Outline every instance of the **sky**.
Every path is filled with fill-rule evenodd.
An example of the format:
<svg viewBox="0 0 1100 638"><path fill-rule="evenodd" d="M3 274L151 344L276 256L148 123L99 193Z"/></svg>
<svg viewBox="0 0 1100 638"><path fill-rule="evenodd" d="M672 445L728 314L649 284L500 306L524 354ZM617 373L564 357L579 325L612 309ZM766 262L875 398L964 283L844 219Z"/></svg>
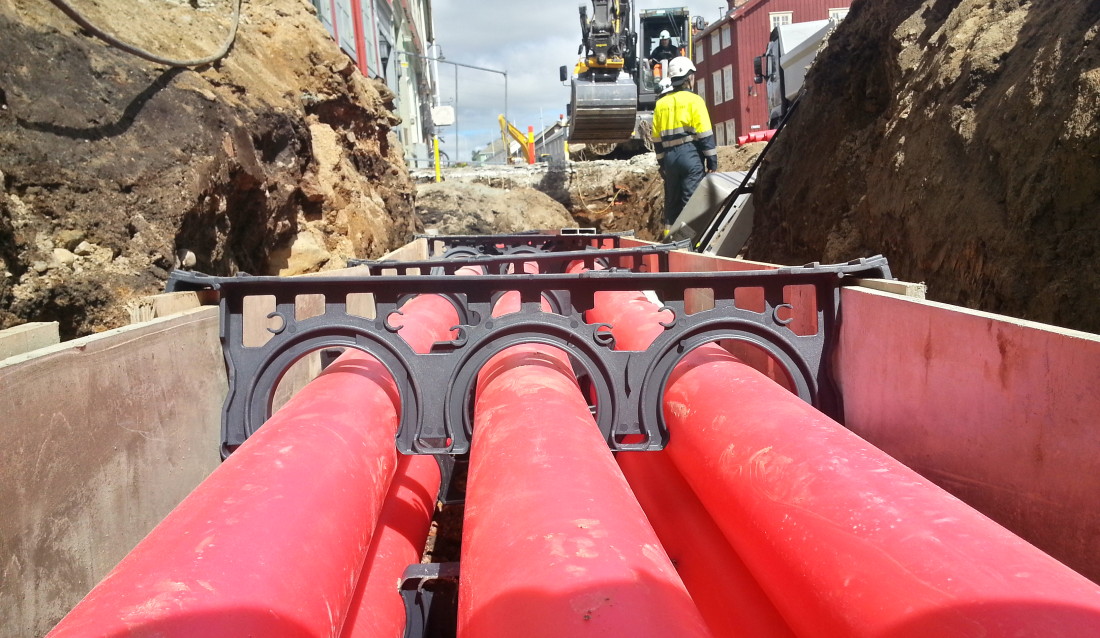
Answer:
<svg viewBox="0 0 1100 638"><path fill-rule="evenodd" d="M537 132L564 114L570 95L569 87L559 82L559 66L575 64L581 36L578 8L582 0L434 0L432 4L436 39L445 60L507 72L509 120L524 132L531 125ZM440 128L441 148L453 161L469 161L473 150L500 138L498 117L505 109L505 77L501 74L440 63L440 104L457 106L457 125ZM724 0L666 3L659 0L640 0L634 10L687 6L693 15L701 15L709 24L723 15L726 5Z"/></svg>

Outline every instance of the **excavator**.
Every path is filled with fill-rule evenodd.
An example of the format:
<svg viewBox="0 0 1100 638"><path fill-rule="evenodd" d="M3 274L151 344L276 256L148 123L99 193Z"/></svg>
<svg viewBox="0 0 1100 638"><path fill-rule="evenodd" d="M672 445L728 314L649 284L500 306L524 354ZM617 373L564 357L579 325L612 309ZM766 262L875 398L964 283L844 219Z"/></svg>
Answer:
<svg viewBox="0 0 1100 638"><path fill-rule="evenodd" d="M702 28L702 18L693 19L686 7L645 10L636 16L629 0L593 0L591 17L585 4L579 7L582 41L578 51L580 57L571 74L570 128L569 143L583 143L597 155L607 155L621 145L639 152L653 149L650 137L653 109L660 90L660 66L652 67L647 60L649 52L658 44L662 32L668 32L673 45L685 56L692 56L692 27ZM570 80L569 67L560 68L560 81Z"/></svg>

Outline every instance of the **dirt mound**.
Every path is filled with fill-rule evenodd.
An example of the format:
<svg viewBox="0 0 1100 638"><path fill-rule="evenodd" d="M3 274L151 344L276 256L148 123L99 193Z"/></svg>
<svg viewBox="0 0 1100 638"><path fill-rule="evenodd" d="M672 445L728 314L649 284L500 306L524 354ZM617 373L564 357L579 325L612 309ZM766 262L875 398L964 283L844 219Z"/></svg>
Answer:
<svg viewBox="0 0 1100 638"><path fill-rule="evenodd" d="M491 187L483 184L449 181L441 183L421 184L417 190L417 210L425 228L438 230L440 234L479 234L512 233L528 230L553 229L577 226L565 207L547 195L534 189L522 187L505 189Z"/></svg>
<svg viewBox="0 0 1100 638"><path fill-rule="evenodd" d="M1100 118L1095 107L1100 101L1100 5L1096 2L1022 2L1018 0L896 0L889 2L856 2L809 74L807 95L766 161L761 177L751 258L788 263L843 260L880 252L889 256L895 273L905 279L927 281L931 298L1091 331L1100 331L1100 316L1094 310L1100 291L1100 276L1095 267L1100 241Z"/></svg>
<svg viewBox="0 0 1100 638"><path fill-rule="evenodd" d="M582 226L595 228L601 232L619 232L633 230L643 239L654 239L659 229L659 213L663 200L663 192L654 154L638 155L630 160L598 160L572 163L568 187L570 211Z"/></svg>
<svg viewBox="0 0 1100 638"><path fill-rule="evenodd" d="M658 173L655 154L644 154L627 161L590 161L573 163L571 178L568 183L569 204L575 218L584 226L594 227L604 232L635 230L641 239L655 239L663 226L664 196L664 184ZM748 170L764 147L765 143L755 143L739 147L719 147L719 171L723 172Z"/></svg>
<svg viewBox="0 0 1100 638"><path fill-rule="evenodd" d="M551 167L544 164L532 166L489 166L448 170L446 185L438 187L439 192L446 192L448 185L471 184L509 191L532 187L561 203L581 226L595 228L602 232L617 232L634 230L641 239L654 239L661 229L663 216L663 182L658 173L655 156L650 152L625 160L599 160L571 162L567 167ZM749 169L764 147L762 142L739 147L719 147L719 171L741 171ZM418 191L418 206L424 206L425 186ZM417 176L425 183L432 178L427 171Z"/></svg>
<svg viewBox="0 0 1100 638"><path fill-rule="evenodd" d="M305 1L269 0L245 3L238 37L228 57L206 68L166 70L91 39L50 4L0 0L0 170L0 328L27 320L59 320L66 337L124 324L124 304L132 295L159 292L169 269L181 263L212 274L292 272L343 265L345 258L376 256L406 241L414 227L410 181L393 134L388 90L362 77L330 39ZM97 25L143 48L172 57L195 57L217 49L229 30L230 0L169 1L86 0L77 4Z"/></svg>

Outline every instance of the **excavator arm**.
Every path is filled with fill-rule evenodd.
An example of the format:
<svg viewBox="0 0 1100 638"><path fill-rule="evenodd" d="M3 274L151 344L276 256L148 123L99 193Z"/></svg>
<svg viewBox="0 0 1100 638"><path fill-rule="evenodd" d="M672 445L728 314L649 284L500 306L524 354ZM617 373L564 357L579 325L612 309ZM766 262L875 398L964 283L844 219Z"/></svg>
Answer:
<svg viewBox="0 0 1100 638"><path fill-rule="evenodd" d="M587 18L586 8L582 5L580 11L582 30L582 44L585 54L588 59L587 66L591 69L603 69L615 74L626 65L633 37L630 27L630 2L626 0L593 0L593 14L591 20Z"/></svg>
<svg viewBox="0 0 1100 638"><path fill-rule="evenodd" d="M582 36L581 52L582 59L576 68L576 77L572 80L570 140L580 142L616 142L629 140L635 128L638 90L634 78L628 74L636 65L636 51L637 37L633 27L634 20L630 0L592 0L592 14L590 19L585 5L579 8Z"/></svg>
<svg viewBox="0 0 1100 638"><path fill-rule="evenodd" d="M508 163L512 162L510 153L508 149L508 137L513 138L525 152L528 163L533 164L535 160L534 138L532 133L525 134L505 119L505 115L499 115L498 118L500 124L502 140L506 149L505 151L508 156Z"/></svg>
<svg viewBox="0 0 1100 638"><path fill-rule="evenodd" d="M504 115L499 115L498 118L502 133L502 138L506 139L509 135L524 148L528 144L527 136L505 119Z"/></svg>

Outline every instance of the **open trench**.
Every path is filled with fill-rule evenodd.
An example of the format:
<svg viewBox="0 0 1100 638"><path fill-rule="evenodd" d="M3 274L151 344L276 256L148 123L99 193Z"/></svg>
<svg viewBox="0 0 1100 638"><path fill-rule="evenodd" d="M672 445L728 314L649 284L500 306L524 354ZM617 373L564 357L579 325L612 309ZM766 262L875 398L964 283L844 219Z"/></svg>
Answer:
<svg viewBox="0 0 1100 638"><path fill-rule="evenodd" d="M1093 584L913 473L802 399L807 379L766 344L721 331L697 340L691 331L716 313L772 321L783 338L818 335L816 304L832 295L810 294L799 281L749 270L741 275L695 273L691 291L710 286L710 303L697 298L689 311L683 273L660 273L660 255L607 260L649 273L606 272L594 253L573 253L561 270L545 272L535 249L506 258L504 274L486 274L485 258L466 248L464 265L432 261L398 277L406 294L398 296L384 277L373 282L380 330L395 331L410 350L431 358L471 340L481 345L460 375L473 391L457 409L473 428L442 430L433 419L397 436L399 449L470 451L468 472L452 479L464 488L463 506L432 507L442 477L432 456L405 456L393 448L393 433L417 380L390 373L396 364L362 332L335 361L251 436L54 629L54 636L82 635L84 626L154 629L166 637L230 631L271 635L473 635L794 636L921 636L950 634L959 623L992 635L1041 635L1056 625L1061 636L1091 635L1100 616L1100 595ZM667 432L652 417L603 429L613 398L581 342L537 337L565 324L620 353L677 352L656 386L644 385L636 398L654 397ZM311 280L336 318L345 315L350 280L309 278L302 282L223 280L219 290L231 309L240 295L272 293L289 330L272 330L270 352L315 345L319 317L296 315L296 297ZM147 594L167 577L204 583L202 590L164 592L164 605L146 605ZM447 363L441 359L419 370L432 393ZM464 289L465 305L431 290ZM236 319L228 324L230 341L245 334ZM428 264L440 264L444 275L422 276ZM573 319L556 293L568 289ZM424 553L434 508L434 546ZM522 331L532 319L543 329L533 335ZM487 340L511 330L523 339Z"/></svg>

